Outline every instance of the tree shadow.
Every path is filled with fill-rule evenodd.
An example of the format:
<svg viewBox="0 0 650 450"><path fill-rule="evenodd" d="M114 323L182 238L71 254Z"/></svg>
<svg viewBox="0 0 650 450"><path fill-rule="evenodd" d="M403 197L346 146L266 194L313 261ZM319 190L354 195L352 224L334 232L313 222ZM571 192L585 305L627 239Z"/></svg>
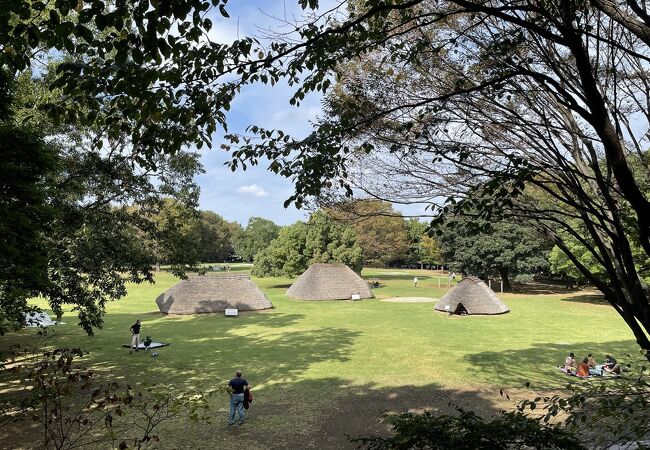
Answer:
<svg viewBox="0 0 650 450"><path fill-rule="evenodd" d="M570 343L560 342L540 343L528 348L507 350L496 352L485 352L468 355L464 357L471 363L471 370L479 377L495 384L510 385L517 383L536 382L540 385L548 385L549 378L560 383L573 380L556 367L563 364L568 352L574 352L578 361L592 353L597 361L603 361L606 354L612 354L621 363L625 363L632 358L626 355L637 353L638 345L633 339L619 341Z"/></svg>
<svg viewBox="0 0 650 450"><path fill-rule="evenodd" d="M401 274L389 274L378 273L371 275L363 274L362 278L367 281L371 279L379 279L380 281L385 280L407 280L412 281L416 275L419 281L430 279L438 278L433 276L416 274L415 275Z"/></svg>
<svg viewBox="0 0 650 450"><path fill-rule="evenodd" d="M608 306L610 305L603 295L587 294L583 294L585 295L580 295L568 296L561 299L561 301L568 302L583 303L595 305L604 305Z"/></svg>
<svg viewBox="0 0 650 450"><path fill-rule="evenodd" d="M287 289L291 287L292 285L292 283L283 283L281 284L277 284L269 286L267 287L270 289Z"/></svg>
<svg viewBox="0 0 650 450"><path fill-rule="evenodd" d="M107 373L116 381L159 383L173 382L178 386L190 387L205 383L214 384L214 380L228 380L237 368L254 371L260 378L277 383L287 382L313 365L327 361L345 362L349 359L355 340L361 333L337 327L315 328L293 331L282 331L305 318L302 314L251 312L231 319L220 314L205 314L189 316L169 316L153 312L144 314L111 314L111 320L92 338L73 333L59 336L50 345L66 347L80 347L91 354L88 358L79 362ZM137 319L142 319L141 337L151 336L153 340L171 344L157 352L161 355L154 359L140 351L132 354L121 346L129 343L128 327ZM9 399L16 390L1 389L12 381L5 376L0 382L0 402ZM140 379L139 374L146 374L146 379Z"/></svg>
<svg viewBox="0 0 650 450"><path fill-rule="evenodd" d="M280 385L265 384L264 374L251 369L244 375L253 386L254 401L247 413L247 423L241 427L229 427L226 422L228 399L226 395L214 397L210 402L211 423L174 420L165 424L158 431L162 448L227 448L235 450L264 449L337 449L356 448L349 438L354 437L388 434L389 429L383 419L385 415L407 411L416 412L453 413L460 407L488 417L515 405L499 396L498 390L462 390L442 388L435 384L421 386L403 385L386 387L370 383L358 384L353 380L335 377L304 380L292 378ZM39 430L26 420L0 431L0 448L16 448L16 441L26 448L38 448Z"/></svg>
<svg viewBox="0 0 650 450"><path fill-rule="evenodd" d="M289 382L282 387L283 393L280 398L267 392L267 388L255 390L256 399L249 411L250 428L232 429L225 426L225 420L215 423L212 431L231 438L227 444L229 448L244 449L254 448L275 449L303 449L307 448L336 449L356 448L349 438L374 435L385 435L390 431L383 419L386 414L429 411L440 413L454 413L458 407L474 411L483 416L493 416L500 410L515 405L500 397L497 390L491 391L446 389L434 384L422 386L404 385L389 387L378 386L372 383L355 384L353 380L332 377L321 379ZM206 432L196 428L192 434L200 436Z"/></svg>
<svg viewBox="0 0 650 450"><path fill-rule="evenodd" d="M536 281L524 283L512 282L511 285L513 289L512 293L527 295L566 295L573 292L578 292L578 289L567 289L562 285L553 283L546 281ZM498 288L498 280L496 285Z"/></svg>

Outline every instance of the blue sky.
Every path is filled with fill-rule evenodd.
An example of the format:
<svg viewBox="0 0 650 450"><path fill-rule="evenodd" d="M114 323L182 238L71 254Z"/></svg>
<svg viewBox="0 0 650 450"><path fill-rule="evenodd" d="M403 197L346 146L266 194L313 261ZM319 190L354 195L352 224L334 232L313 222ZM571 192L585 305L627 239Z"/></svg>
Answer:
<svg viewBox="0 0 650 450"><path fill-rule="evenodd" d="M213 149L200 152L206 173L197 177L197 181L201 188L200 207L217 212L226 219L244 224L253 216L266 217L283 226L305 218L307 213L292 206L286 209L282 205L293 192L291 181L266 171L266 165L250 167L245 171L233 172L223 164L229 160L229 154L219 148L223 140L223 131L213 137ZM248 87L235 99L228 114L229 132L243 132L248 125L253 124L270 128L278 128L298 137L305 136L310 129L310 122L320 111L320 96L313 95L306 99L299 109L288 104L292 91L289 86L280 84L275 86L257 85ZM230 0L226 6L230 19L222 18L216 10L212 11L214 26L210 33L212 39L219 42L229 42L237 38L259 33L258 28L278 27L281 23L269 16L284 17L286 11L288 16L301 13L296 0L265 0Z"/></svg>
<svg viewBox="0 0 650 450"><path fill-rule="evenodd" d="M223 140L223 132L216 134L213 139L213 149L200 152L206 173L197 177L197 181L201 188L200 207L218 213L228 220L245 224L250 217L257 216L268 218L281 225L289 224L306 218L307 213L292 206L285 209L282 204L293 192L291 181L267 171L264 164L233 173L223 164L230 159L228 153L218 148ZM288 101L294 89L283 83L273 86L259 85L249 86L235 99L228 114L229 132L243 132L247 126L253 124L268 128L280 129L296 137L305 137L311 128L310 122L321 112L321 96L313 93L305 99L299 108L289 105ZM212 40L219 42L231 42L239 37L260 33L259 29L278 28L282 24L277 18L299 17L302 11L295 0L230 0L226 6L230 19L223 18L216 9L210 13L214 26L210 33ZM415 213L421 211L421 207L408 209ZM334 0L325 0L320 3L334 4Z"/></svg>

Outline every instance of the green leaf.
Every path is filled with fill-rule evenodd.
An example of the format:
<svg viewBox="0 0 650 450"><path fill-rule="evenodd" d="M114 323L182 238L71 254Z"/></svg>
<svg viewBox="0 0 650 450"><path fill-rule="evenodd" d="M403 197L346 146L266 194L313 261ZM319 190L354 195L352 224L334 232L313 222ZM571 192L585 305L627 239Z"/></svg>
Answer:
<svg viewBox="0 0 650 450"><path fill-rule="evenodd" d="M85 40L87 43L92 44L93 40L93 34L91 30L87 27L83 25L79 24L75 27L75 31L77 35L78 36Z"/></svg>

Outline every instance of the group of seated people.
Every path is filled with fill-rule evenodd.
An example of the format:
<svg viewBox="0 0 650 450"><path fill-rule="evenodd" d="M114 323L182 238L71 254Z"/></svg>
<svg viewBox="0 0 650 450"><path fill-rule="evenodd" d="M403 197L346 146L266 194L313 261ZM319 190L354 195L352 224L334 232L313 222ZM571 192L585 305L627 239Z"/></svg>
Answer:
<svg viewBox="0 0 650 450"><path fill-rule="evenodd" d="M601 364L596 363L591 352L587 357L583 358L582 362L578 363L575 358L575 354L572 352L566 357L564 366L560 370L568 374L584 378L592 376L598 376L620 374L621 370L621 366L613 356L607 354L605 358L605 362Z"/></svg>

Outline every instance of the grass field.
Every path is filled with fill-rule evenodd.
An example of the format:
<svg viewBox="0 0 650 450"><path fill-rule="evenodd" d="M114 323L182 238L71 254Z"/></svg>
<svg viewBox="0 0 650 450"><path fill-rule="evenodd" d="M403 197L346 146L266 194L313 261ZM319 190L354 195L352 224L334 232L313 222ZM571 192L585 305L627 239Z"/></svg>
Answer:
<svg viewBox="0 0 650 450"><path fill-rule="evenodd" d="M305 302L288 299L284 294L292 281L288 279L254 279L275 305L273 311L246 313L235 319L217 315L175 317L159 314L154 298L178 281L169 274L160 272L155 285L130 286L128 297L108 306L105 325L94 337L86 337L71 315L64 317L65 325L57 326L56 345L79 346L89 352L84 363L118 380L131 382L170 383L180 388L202 386L210 388L230 378L237 368L242 368L256 395L248 424L233 431L225 425L226 397L215 400L213 425L170 424L163 433L172 448L346 448L345 432L355 435L382 430L378 419L384 410L411 408L446 408L449 400L490 414L502 406L498 397L499 388L519 388L528 380L539 389L556 388L568 380L554 368L570 350L580 357L591 351L599 358L607 352L621 357L637 348L630 331L612 309L591 293L505 294L501 296L512 312L499 316L450 317L433 311L433 303L393 303L380 301L391 296L441 297L447 290L445 276L439 289L437 275L429 271L364 270L363 276L380 278L382 286L374 290L377 299L354 302ZM129 341L129 326L139 318L144 322L141 335L172 344L160 350L160 358L151 358L141 352L132 354L120 345ZM29 339L30 330L0 338L2 349L17 341ZM4 433L0 437L5 448L17 448L14 438ZM13 391L5 382L0 393L6 399ZM419 288L412 288L412 277L418 274ZM189 432L178 433L179 425Z"/></svg>

